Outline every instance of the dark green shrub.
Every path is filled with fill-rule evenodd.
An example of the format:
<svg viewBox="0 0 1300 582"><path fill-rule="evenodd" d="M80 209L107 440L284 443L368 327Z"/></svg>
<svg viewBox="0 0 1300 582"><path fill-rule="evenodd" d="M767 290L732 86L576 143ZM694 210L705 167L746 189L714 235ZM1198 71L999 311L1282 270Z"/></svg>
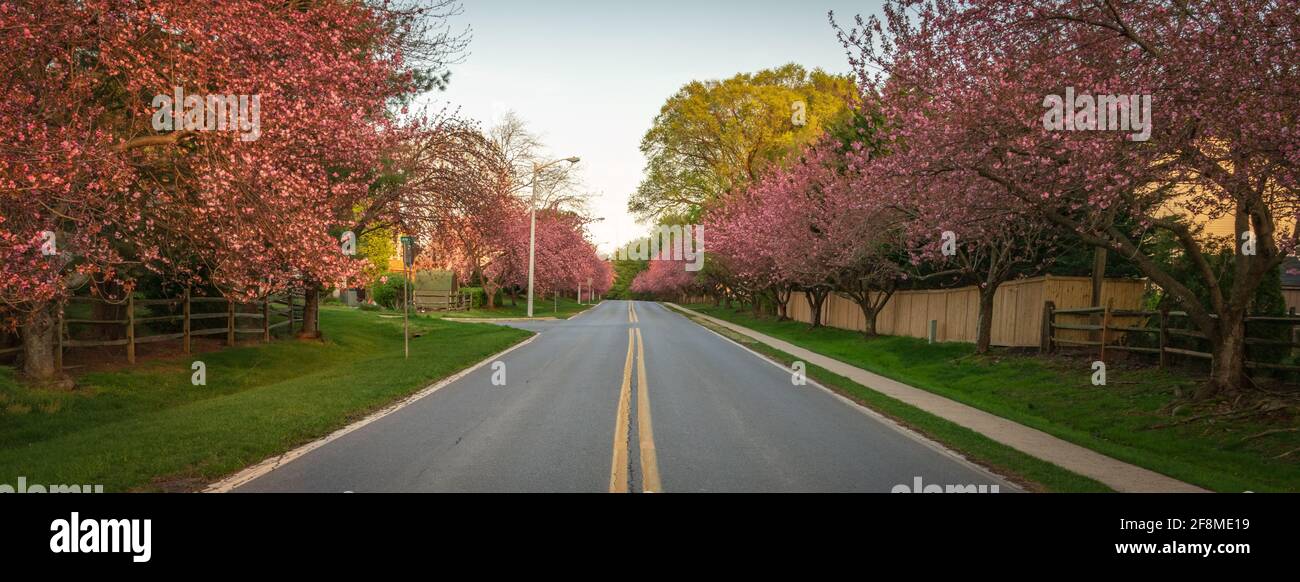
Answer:
<svg viewBox="0 0 1300 582"><path fill-rule="evenodd" d="M388 309L398 309L402 307L402 299L405 280L402 275L391 274L375 282L371 289L373 300L379 305Z"/></svg>

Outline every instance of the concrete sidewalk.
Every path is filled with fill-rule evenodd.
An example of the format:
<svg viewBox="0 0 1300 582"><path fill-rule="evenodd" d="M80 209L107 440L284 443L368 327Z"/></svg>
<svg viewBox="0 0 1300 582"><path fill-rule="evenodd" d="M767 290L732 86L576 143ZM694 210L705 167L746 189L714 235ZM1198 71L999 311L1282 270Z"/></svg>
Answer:
<svg viewBox="0 0 1300 582"><path fill-rule="evenodd" d="M1128 463L1120 461L1037 430L975 408L876 374L739 325L684 308L671 302L667 305L747 336L774 348L851 380L871 389L977 432L995 441L1083 476L1096 480L1119 492L1209 492L1204 489Z"/></svg>

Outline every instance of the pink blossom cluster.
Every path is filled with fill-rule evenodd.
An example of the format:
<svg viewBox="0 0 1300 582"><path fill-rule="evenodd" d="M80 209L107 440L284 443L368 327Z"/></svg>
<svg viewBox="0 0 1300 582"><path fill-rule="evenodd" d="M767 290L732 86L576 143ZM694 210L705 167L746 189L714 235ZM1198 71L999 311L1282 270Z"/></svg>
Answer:
<svg viewBox="0 0 1300 582"><path fill-rule="evenodd" d="M309 281L341 281L358 272L358 261L341 253L337 234L351 224L354 208L366 197L377 166L399 137L386 103L411 89L411 77L397 48L396 32L402 28L390 13L356 2L311 3L310 9L246 0L206 3L202 9L166 0L68 2L37 0L0 5L0 88L6 96L0 103L0 296L0 302L14 312L31 311L89 284L128 281L143 268L179 281L209 281L230 296L258 296ZM245 142L234 132L157 132L151 125L153 95L171 94L179 86L189 94L260 95L261 136ZM58 254L42 255L34 244L44 230L56 233Z"/></svg>

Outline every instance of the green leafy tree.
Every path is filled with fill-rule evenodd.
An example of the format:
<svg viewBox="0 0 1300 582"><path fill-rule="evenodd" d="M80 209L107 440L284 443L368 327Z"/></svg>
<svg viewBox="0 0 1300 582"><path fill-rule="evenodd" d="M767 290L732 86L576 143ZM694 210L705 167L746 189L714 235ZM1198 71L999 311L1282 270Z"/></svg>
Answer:
<svg viewBox="0 0 1300 582"><path fill-rule="evenodd" d="M636 277L636 276L648 268L648 261L628 260L614 260L612 264L614 268L616 278L609 294L609 298L620 299L634 299L629 287Z"/></svg>
<svg viewBox="0 0 1300 582"><path fill-rule="evenodd" d="M358 254L369 262L369 266L364 270L368 280L373 280L389 271L389 259L397 253L394 233L391 228L379 228L363 233L358 242Z"/></svg>
<svg viewBox="0 0 1300 582"><path fill-rule="evenodd" d="M739 75L723 80L691 81L666 101L642 141L641 149L647 160L644 179L629 201L629 211L650 222L670 213L698 218L701 205L752 181L768 166L785 160L789 154L818 138L828 126L845 123L851 96L856 93L850 77L830 74L818 69L809 72L796 64Z"/></svg>

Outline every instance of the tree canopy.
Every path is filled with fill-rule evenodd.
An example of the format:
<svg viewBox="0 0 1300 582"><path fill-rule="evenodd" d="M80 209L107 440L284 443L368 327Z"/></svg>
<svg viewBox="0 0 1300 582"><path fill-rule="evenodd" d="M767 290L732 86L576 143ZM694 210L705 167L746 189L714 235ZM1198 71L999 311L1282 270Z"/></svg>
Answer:
<svg viewBox="0 0 1300 582"><path fill-rule="evenodd" d="M691 81L667 100L642 140L641 149L647 160L643 180L629 202L629 210L640 218L653 220L672 213L697 216L702 205L755 180L764 169L783 160L820 136L826 126L847 117L849 100L855 91L852 79L815 69L810 72L795 63L751 73L742 73L723 80Z"/></svg>

